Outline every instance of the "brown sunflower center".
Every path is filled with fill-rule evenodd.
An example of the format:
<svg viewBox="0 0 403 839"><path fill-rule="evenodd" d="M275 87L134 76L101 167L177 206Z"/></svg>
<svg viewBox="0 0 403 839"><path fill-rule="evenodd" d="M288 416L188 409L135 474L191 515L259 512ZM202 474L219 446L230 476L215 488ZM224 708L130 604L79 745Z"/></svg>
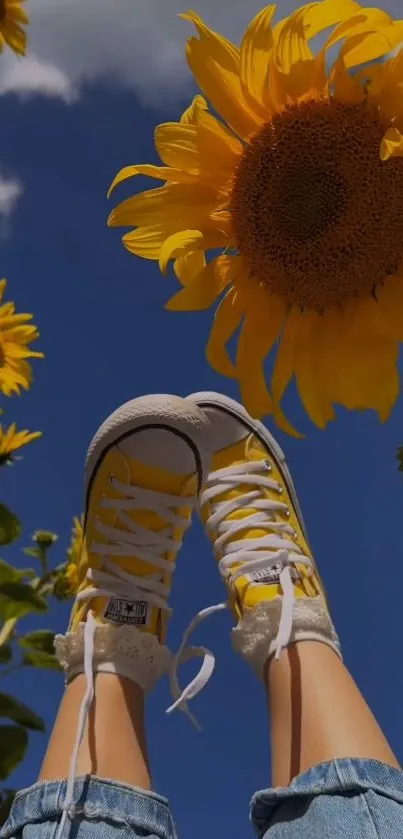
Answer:
<svg viewBox="0 0 403 839"><path fill-rule="evenodd" d="M255 134L246 146L235 175L230 204L237 245L247 264L250 274L288 302L322 311L353 297L361 297L376 292L376 286L403 266L403 159L394 158L382 163L380 156L380 145L386 130L376 111L367 105L346 105L327 99L299 103L278 114Z"/></svg>

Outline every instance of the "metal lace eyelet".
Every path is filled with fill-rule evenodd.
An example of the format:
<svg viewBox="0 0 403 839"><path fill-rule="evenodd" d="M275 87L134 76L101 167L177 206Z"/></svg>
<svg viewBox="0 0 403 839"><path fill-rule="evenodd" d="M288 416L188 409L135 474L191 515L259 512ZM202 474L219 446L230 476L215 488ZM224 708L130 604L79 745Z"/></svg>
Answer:
<svg viewBox="0 0 403 839"><path fill-rule="evenodd" d="M293 538L295 540L299 539L298 538L298 534L294 529Z"/></svg>
<svg viewBox="0 0 403 839"><path fill-rule="evenodd" d="M286 518L290 518L290 511L288 507L287 507L284 512L284 513L286 517Z"/></svg>
<svg viewBox="0 0 403 839"><path fill-rule="evenodd" d="M282 495L284 491L282 486L280 484L277 489L278 494L281 495Z"/></svg>
<svg viewBox="0 0 403 839"><path fill-rule="evenodd" d="M111 486L115 480L115 475L112 473L111 472L108 476L108 482Z"/></svg>
<svg viewBox="0 0 403 839"><path fill-rule="evenodd" d="M270 460L265 460L264 463L266 470L266 471L271 472L272 470L272 466L269 461Z"/></svg>

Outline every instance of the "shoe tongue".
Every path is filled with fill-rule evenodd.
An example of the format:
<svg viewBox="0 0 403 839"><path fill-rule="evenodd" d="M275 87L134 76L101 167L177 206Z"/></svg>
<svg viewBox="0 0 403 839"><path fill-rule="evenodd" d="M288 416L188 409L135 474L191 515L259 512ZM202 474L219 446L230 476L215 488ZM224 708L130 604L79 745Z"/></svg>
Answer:
<svg viewBox="0 0 403 839"><path fill-rule="evenodd" d="M247 438L216 454L214 460L214 468L219 469L231 466L235 466L251 462L256 461L261 461L267 458L267 451L255 435L252 432ZM228 501L234 499L242 497L247 493L258 489L252 484L240 484L232 489L225 491L214 499L214 502ZM267 529L261 529L256 528L246 528L235 535L231 541L237 541L240 539L259 538L267 536L271 532ZM252 506L250 507L241 507L226 517L226 520L234 520L238 521L244 518L260 511Z"/></svg>
<svg viewBox="0 0 403 839"><path fill-rule="evenodd" d="M166 470L145 463L140 460L120 451L121 459L121 474L117 475L117 479L137 487L171 495L184 496L182 505L178 504L178 509L185 513L186 507L186 496L197 495L197 479L196 475L173 474ZM160 531L169 528L169 522L153 510L148 509L146 500L144 509L126 511L132 521L152 531ZM122 521L118 521L116 526L123 531L128 530ZM118 498L121 494L116 492Z"/></svg>

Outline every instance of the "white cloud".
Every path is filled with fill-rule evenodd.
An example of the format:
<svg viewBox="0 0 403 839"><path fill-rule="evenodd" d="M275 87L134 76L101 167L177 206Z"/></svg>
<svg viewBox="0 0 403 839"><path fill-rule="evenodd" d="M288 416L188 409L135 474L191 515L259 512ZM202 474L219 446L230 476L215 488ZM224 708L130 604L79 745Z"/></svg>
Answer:
<svg viewBox="0 0 403 839"><path fill-rule="evenodd" d="M184 57L184 49L187 36L193 32L193 27L178 18L178 13L192 6L212 25L234 40L238 42L248 21L264 4L264 0L193 0L94 0L30 0L29 9L31 20L29 39L32 73L26 59L20 62L11 55L3 69L4 55L0 67L0 90L60 96L65 101L71 101L81 82L102 77L109 77L136 91L142 100L156 104L186 95L192 81ZM279 11L281 17L303 3L296 0L282 0ZM384 0L383 7L398 17L401 0ZM363 5L377 6L380 0L368 0Z"/></svg>
<svg viewBox="0 0 403 839"><path fill-rule="evenodd" d="M7 235L9 228L9 223L11 216L15 210L16 204L23 192L22 184L16 178L7 177L0 174L0 235Z"/></svg>
<svg viewBox="0 0 403 839"><path fill-rule="evenodd" d="M68 103L74 100L74 85L66 73L58 67L40 60L30 54L23 60L19 60L8 54L4 61L4 65L0 67L0 93L14 92L23 98L31 96L35 93L50 97L56 96Z"/></svg>

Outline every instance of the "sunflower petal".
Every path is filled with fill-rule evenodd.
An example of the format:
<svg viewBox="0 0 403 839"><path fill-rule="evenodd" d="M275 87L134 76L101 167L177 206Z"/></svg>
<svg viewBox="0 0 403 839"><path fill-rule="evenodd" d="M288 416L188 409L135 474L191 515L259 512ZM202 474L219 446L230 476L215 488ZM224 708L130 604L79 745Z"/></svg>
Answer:
<svg viewBox="0 0 403 839"><path fill-rule="evenodd" d="M356 17L362 10L361 5L353 0L319 0L319 2L311 2L297 9L289 16L279 21L275 26L273 30L274 42L278 41L284 28L292 23L302 21L308 39L311 39L326 29L342 21L345 21L352 17Z"/></svg>
<svg viewBox="0 0 403 839"><path fill-rule="evenodd" d="M324 49L314 56L309 47L304 22L304 12L302 8L284 21L273 49L273 58L270 69L270 84L274 86L272 97L277 108L301 100L302 97L320 95L325 91L327 81Z"/></svg>
<svg viewBox="0 0 403 839"><path fill-rule="evenodd" d="M233 257L222 255L217 257L207 264L204 269L196 275L194 279L169 300L165 308L176 311L190 311L206 309L210 308L225 289L232 282L239 264L239 257Z"/></svg>
<svg viewBox="0 0 403 839"><path fill-rule="evenodd" d="M15 304L11 302L0 304L0 323L2 326L5 322L10 321L10 323L16 323L16 318L19 318L19 323L25 323L27 320L27 316L23 314L23 315L15 315Z"/></svg>
<svg viewBox="0 0 403 839"><path fill-rule="evenodd" d="M178 15L183 20L188 21L194 24L198 32L200 38L212 59L219 62L225 58L224 64L228 63L228 66L232 66L236 67L239 60L239 50L237 46L223 36L210 29L204 22L200 16L193 10L189 10Z"/></svg>
<svg viewBox="0 0 403 839"><path fill-rule="evenodd" d="M276 5L269 5L262 9L251 22L245 32L240 49L240 78L244 94L247 99L251 97L257 105L261 107L264 113L269 103L268 76L269 57L271 53L273 42L272 28L271 24L276 9Z"/></svg>
<svg viewBox="0 0 403 839"><path fill-rule="evenodd" d="M148 165L129 166L125 167L117 174L108 191L107 196L109 198L112 192L119 184L128 179L137 175L141 175L165 181L189 183L193 183L197 180L195 175L188 172L184 172L180 170L169 167L161 167L153 165Z"/></svg>
<svg viewBox="0 0 403 839"><path fill-rule="evenodd" d="M304 21L304 9L299 9L283 21L282 25L274 44L274 59L279 69L284 73L289 73L296 62L311 60L313 56L308 44L305 32Z"/></svg>
<svg viewBox="0 0 403 839"><path fill-rule="evenodd" d="M226 242L226 235L220 231L214 232L205 232L196 229L192 230L185 230L171 234L162 245L159 258L159 266L162 273L166 273L169 261L175 258L184 256L188 253L195 250L206 250L212 248L218 248L224 246Z"/></svg>
<svg viewBox="0 0 403 839"><path fill-rule="evenodd" d="M324 30L340 22L357 15L361 11L362 7L358 3L353 0L321 0L321 2L314 3L310 3L303 8L303 21L306 28L309 39L313 38Z"/></svg>
<svg viewBox="0 0 403 839"><path fill-rule="evenodd" d="M386 421L396 401L399 391L399 376L397 367L398 351L398 343L387 338L374 340L371 338L349 343L349 356L342 368L339 383L337 397L338 402L351 410L358 410L373 409L377 411L382 421Z"/></svg>
<svg viewBox="0 0 403 839"><path fill-rule="evenodd" d="M230 378L237 378L237 371L230 358L226 349L226 344L240 325L242 317L242 311L238 304L238 297L235 289L231 288L227 293L219 305L216 311L208 343L206 349L206 357L211 366L219 373Z"/></svg>
<svg viewBox="0 0 403 839"><path fill-rule="evenodd" d="M378 32L370 32L352 36L344 44L340 51L340 57L344 60L346 67L351 68L379 58L390 52L393 48L391 39L387 36L392 34L387 32L376 31Z"/></svg>
<svg viewBox="0 0 403 839"><path fill-rule="evenodd" d="M332 32L326 42L326 49L328 49L337 43L352 36L372 34L380 28L382 29L389 28L393 25L393 20L387 13L379 9L373 8L363 8L357 5L356 13L341 18L342 22Z"/></svg>
<svg viewBox="0 0 403 839"><path fill-rule="evenodd" d="M159 125L155 128L154 139L156 149L163 163L171 167L192 172L198 172L200 168L199 157L196 138L197 138L196 126L193 124L183 124L175 122L167 122Z"/></svg>
<svg viewBox="0 0 403 839"><path fill-rule="evenodd" d="M397 128L392 127L388 129L381 143L381 160L385 161L392 157L403 157L403 136Z"/></svg>
<svg viewBox="0 0 403 839"><path fill-rule="evenodd" d="M205 98L198 94L193 98L191 105L183 112L180 121L184 124L195 124L196 116L200 110L208 110L208 104Z"/></svg>
<svg viewBox="0 0 403 839"><path fill-rule="evenodd" d="M337 375L328 383L333 400L351 410L375 409L383 422L387 419L397 398L399 390L399 379L397 366L398 354L398 342L387 334L387 329L381 308L374 300L368 298L352 302L346 307L343 317L344 324L342 332L337 363Z"/></svg>
<svg viewBox="0 0 403 839"><path fill-rule="evenodd" d="M368 101L379 109L379 113L382 120L388 122L394 121L394 127L402 128L401 120L403 113L402 89L403 71L403 53L400 53L391 60L381 63L375 63L356 74L356 78L365 84Z"/></svg>
<svg viewBox="0 0 403 839"><path fill-rule="evenodd" d="M0 314L0 326L2 330L8 329L10 327L14 327L18 325L25 324L32 320L33 316L32 314L14 314L15 308L14 303L9 303L1 305Z"/></svg>
<svg viewBox="0 0 403 839"><path fill-rule="evenodd" d="M275 421L278 428L287 434L294 437L298 439L305 439L305 435L301 433L289 422L280 406L276 403L273 403L272 412Z"/></svg>
<svg viewBox="0 0 403 839"><path fill-rule="evenodd" d="M338 57L332 69L330 76L330 85L332 89L334 100L348 104L358 104L362 102L366 95L365 91L358 79L349 73L345 65L343 58Z"/></svg>
<svg viewBox="0 0 403 839"><path fill-rule="evenodd" d="M14 326L11 324L10 328L5 329L3 324L3 332L6 341L13 341L19 343L25 343L36 340L39 336L39 332L35 326L19 325Z"/></svg>
<svg viewBox="0 0 403 839"><path fill-rule="evenodd" d="M186 255L189 252L197 249L200 244L200 249L204 249L203 245L204 239L202 231L198 230L184 230L179 232L176 232L167 237L161 249L159 259L159 267L162 273L166 273L167 268L170 260Z"/></svg>
<svg viewBox="0 0 403 839"><path fill-rule="evenodd" d="M26 11L21 7L19 3L11 3L7 9L12 13L13 20L24 25L29 24L29 17Z"/></svg>
<svg viewBox="0 0 403 839"><path fill-rule="evenodd" d="M378 305L385 323L387 334L400 342L403 342L403 276L389 276L377 292Z"/></svg>
<svg viewBox="0 0 403 839"><path fill-rule="evenodd" d="M321 380L319 360L321 352L322 316L312 310L307 310L300 320L300 326L295 353L295 372L297 387L300 398L309 417L319 428L324 429L330 420L334 419L334 411L332 403L326 391L325 382Z"/></svg>
<svg viewBox="0 0 403 839"><path fill-rule="evenodd" d="M178 123L166 123L157 127L155 131L155 142L156 148L163 162L169 165L196 175L203 180L212 178L219 183L231 174L239 156L242 152L242 145L228 129L207 111L202 110L198 113L197 122L193 125L182 125Z"/></svg>
<svg viewBox="0 0 403 839"><path fill-rule="evenodd" d="M112 227L119 226L133 226L166 225L181 227L200 227L206 222L209 212L215 209L217 203L216 194L212 188L208 188L204 185L188 184L169 184L130 197L119 204L111 213L108 220L108 225Z"/></svg>
<svg viewBox="0 0 403 839"><path fill-rule="evenodd" d="M266 306L261 309L259 314L252 314L247 312L241 331L238 343L236 364L243 403L252 415L260 418L272 412L272 401L267 387L264 369L264 362L280 333L286 313L286 307L281 298L271 295L266 295Z"/></svg>
<svg viewBox="0 0 403 839"><path fill-rule="evenodd" d="M2 22L1 27L2 34L5 40L17 55L23 56L26 54L27 38L25 31L21 29L21 27L11 19L7 19Z"/></svg>
<svg viewBox="0 0 403 839"><path fill-rule="evenodd" d="M344 59L346 66L350 68L379 58L393 51L399 44L403 37L402 21L395 21L385 12L379 9L361 9L360 14L346 21L332 33L325 47L329 48L339 41L345 39L340 55Z"/></svg>
<svg viewBox="0 0 403 839"><path fill-rule="evenodd" d="M177 258L174 262L174 272L182 286L188 285L205 267L206 263L204 251L195 251L187 254L186 256Z"/></svg>
<svg viewBox="0 0 403 839"><path fill-rule="evenodd" d="M129 252L146 259L156 260L159 259L161 248L170 233L169 229L157 226L151 226L147 227L140 227L126 234L122 237L122 241L125 247Z"/></svg>
<svg viewBox="0 0 403 839"><path fill-rule="evenodd" d="M241 138L245 139L258 128L261 121L244 97L239 75L239 51L237 47L226 39L209 29L193 11L180 16L196 25L200 39L192 37L188 40L186 53L190 68L199 86L216 111Z"/></svg>
<svg viewBox="0 0 403 839"><path fill-rule="evenodd" d="M204 165L208 162L203 159L203 151L207 157L207 154L219 154L221 159L215 164L219 167L226 164L232 170L243 150L243 145L226 126L207 111L200 111L196 119L197 133L197 140L200 154Z"/></svg>
<svg viewBox="0 0 403 839"><path fill-rule="evenodd" d="M294 373L295 351L296 341L300 327L301 311L298 306L293 306L288 315L285 325L283 334L280 339L280 343L273 370L271 385L271 390L274 402L279 405Z"/></svg>

